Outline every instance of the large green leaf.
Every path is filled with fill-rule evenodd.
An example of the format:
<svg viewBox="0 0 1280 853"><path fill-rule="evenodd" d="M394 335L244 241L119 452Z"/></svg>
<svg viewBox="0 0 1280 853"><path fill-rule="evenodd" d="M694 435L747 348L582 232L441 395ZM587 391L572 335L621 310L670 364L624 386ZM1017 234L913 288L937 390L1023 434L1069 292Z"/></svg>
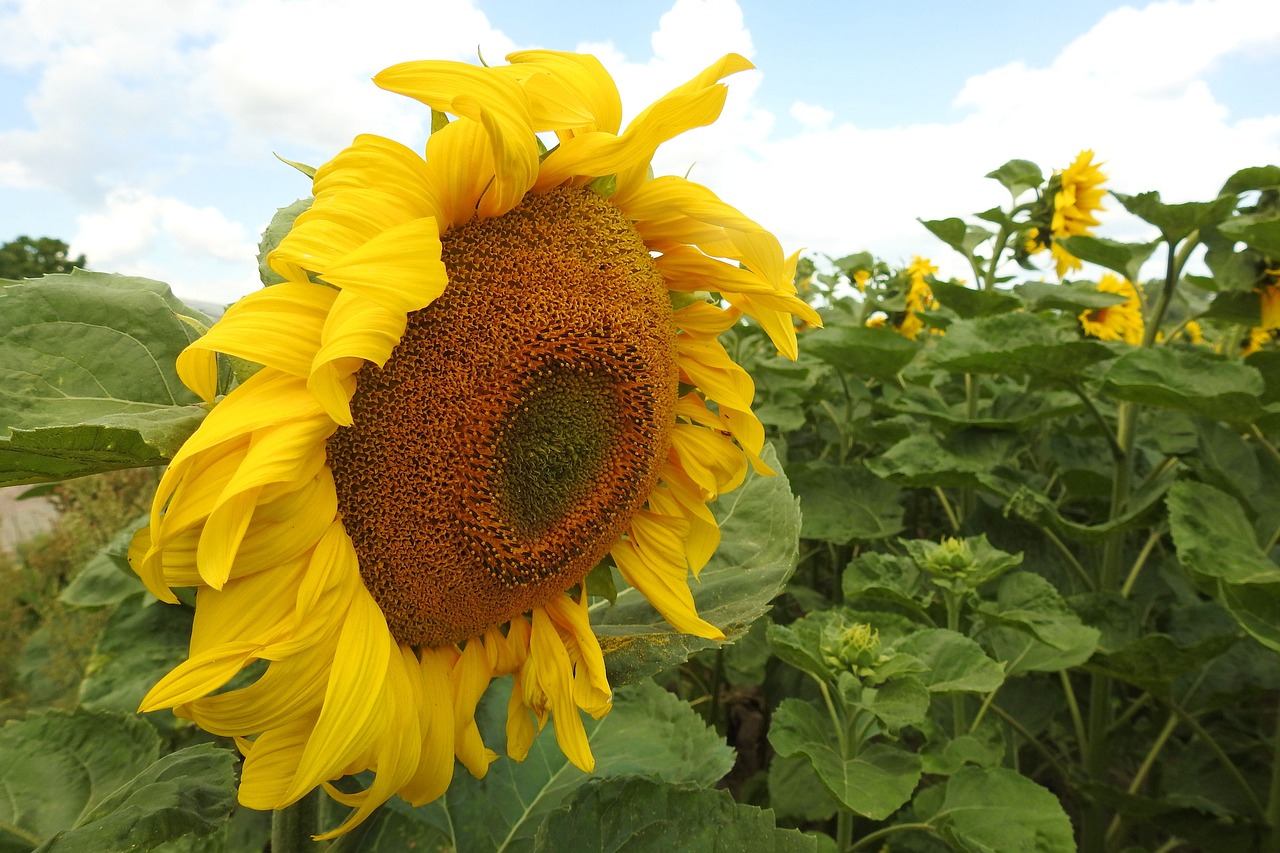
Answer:
<svg viewBox="0 0 1280 853"><path fill-rule="evenodd" d="M920 344L886 328L872 328L848 325L834 325L827 328L807 332L804 343L806 352L839 369L857 376L881 378L885 379L894 377L911 362L920 348Z"/></svg>
<svg viewBox="0 0 1280 853"><path fill-rule="evenodd" d="M1000 314L1006 313L1022 307L1022 300L1006 291L978 289L951 282L937 281L931 288L935 296L943 306L954 311L962 318Z"/></svg>
<svg viewBox="0 0 1280 853"><path fill-rule="evenodd" d="M99 607L113 605L144 589L142 583L129 566L126 558L129 545L136 530L148 522L146 516L135 519L128 524L81 569L59 596L64 603L80 607Z"/></svg>
<svg viewBox="0 0 1280 853"><path fill-rule="evenodd" d="M177 355L197 334L179 315L207 324L209 319L175 299L164 284L148 280L75 270L71 275L57 275L0 287L0 384L6 389L0 397L0 486L66 479L121 468L156 465L166 462L200 422L205 412L196 399L179 381L173 366Z"/></svg>
<svg viewBox="0 0 1280 853"><path fill-rule="evenodd" d="M86 707L134 713L146 694L161 678L187 658L194 612L190 608L162 604L146 593L140 591L117 606L99 637L80 688L80 703ZM147 714L153 724L162 729L173 729L187 724L168 711Z"/></svg>
<svg viewBox="0 0 1280 853"><path fill-rule="evenodd" d="M750 851L762 853L817 853L817 839L792 829L777 828L773 812L734 802L728 792L670 785L648 779L633 777L609 780L595 780L582 788L571 802L551 814L539 830L534 849L540 853L561 853L565 851L626 851L630 853L685 853L727 853L731 851Z"/></svg>
<svg viewBox="0 0 1280 853"><path fill-rule="evenodd" d="M770 601L781 593L797 562L800 519L798 506L772 448L766 448L764 459L777 474L767 477L750 474L742 487L711 505L721 526L722 541L713 558L692 583L694 599L701 617L720 628L731 641L768 610ZM636 588L621 589L613 606L604 601L592 605L592 626L601 642L612 685L631 683L687 659L694 652L718 645L713 641L675 632Z"/></svg>
<svg viewBox="0 0 1280 853"><path fill-rule="evenodd" d="M1280 220L1271 215L1263 217L1241 216L1221 224L1219 230L1232 239L1242 241L1257 251L1269 257L1280 257Z"/></svg>
<svg viewBox="0 0 1280 853"><path fill-rule="evenodd" d="M943 439L934 432L918 432L895 444L879 456L868 460L867 467L875 475L911 487L941 487L978 488L1006 495L1014 490L1013 482L1001 475L1011 459L1016 438L1012 434L972 429L956 433Z"/></svg>
<svg viewBox="0 0 1280 853"><path fill-rule="evenodd" d="M1089 235L1078 235L1060 238L1060 242L1067 251L1082 260L1093 263L1115 272L1130 281L1139 281L1140 270L1160 241L1141 244L1127 243Z"/></svg>
<svg viewBox="0 0 1280 853"><path fill-rule="evenodd" d="M1016 376L1026 374L1073 380L1086 366L1115 356L1113 348L1100 341L1081 338L1073 322L1026 312L1015 312L1000 315L953 322L930 355L930 361L952 372L990 373Z"/></svg>
<svg viewBox="0 0 1280 853"><path fill-rule="evenodd" d="M1221 196L1213 201L1170 204L1161 201L1159 192L1152 191L1133 195L1128 195L1112 191L1114 195L1129 212L1158 228L1165 240L1175 242L1184 238L1194 231L1218 224L1234 210L1238 200L1231 196Z"/></svg>
<svg viewBox="0 0 1280 853"><path fill-rule="evenodd" d="M0 800L0 850L30 850L57 833L75 825L80 818L139 773L160 755L160 738L153 728L133 715L83 711L73 712L39 711L22 720L8 722L0 731L0 789L6 793Z"/></svg>
<svg viewBox="0 0 1280 853"><path fill-rule="evenodd" d="M6 724L0 732L0 806L0 851L77 851L149 850L167 841L191 834L204 835L216 830L230 812L234 796L233 753L205 744L160 757L160 738L153 728L132 714L79 710L73 712L43 711Z"/></svg>
<svg viewBox="0 0 1280 853"><path fill-rule="evenodd" d="M1170 636L1163 634L1147 634L1110 653L1098 653L1084 666L1088 671L1103 674L1137 686L1156 695L1167 696L1173 683L1179 678L1201 667L1221 654L1239 641L1238 636L1215 636L1189 647L1180 646Z"/></svg>
<svg viewBox="0 0 1280 853"><path fill-rule="evenodd" d="M1085 310L1110 307L1127 301L1128 296L1098 290L1096 283L1083 281L1067 281L1059 283L1053 283L1041 281L1028 281L1015 286L1015 291L1026 303L1028 308L1036 311L1050 309L1062 310L1077 314Z"/></svg>
<svg viewBox="0 0 1280 853"><path fill-rule="evenodd" d="M389 846L363 847L373 853L391 853L402 849L396 839L438 837L452 849L478 853L489 851L527 851L534 848L534 835L547 814L565 802L589 779L643 774L672 783L710 787L733 767L733 753L687 704L649 681L617 691L613 710L600 721L583 719L596 764L591 777L571 765L557 746L551 724L539 735L523 763L503 757L491 764L484 780L477 780L459 768L445 797L416 810L395 799L383 819L394 825L377 829ZM486 743L502 752L510 678L493 684L479 706L477 719Z"/></svg>
<svg viewBox="0 0 1280 853"><path fill-rule="evenodd" d="M915 676L932 692L991 692L1003 683L1004 675L1001 665L989 657L976 642L957 632L944 629L925 629L912 634L895 644L894 651L912 655L927 664L928 670Z"/></svg>
<svg viewBox="0 0 1280 853"><path fill-rule="evenodd" d="M900 487L872 475L862 466L842 466L823 461L796 466L789 472L792 488L799 499L802 512L802 537L846 544L855 540L878 540L894 535L902 530L903 512Z"/></svg>
<svg viewBox="0 0 1280 853"><path fill-rule="evenodd" d="M1280 568L1259 546L1252 526L1240 506L1234 498L1206 484L1189 481L1179 481L1170 489L1167 500L1170 528L1179 559L1186 567L1199 574L1218 579L1230 584L1280 583Z"/></svg>
<svg viewBox="0 0 1280 853"><path fill-rule="evenodd" d="M1005 663L1007 674L1030 671L1056 671L1081 664L1096 650L1101 635L1097 629L1084 624L1048 580L1038 575L1023 571L1007 574L1001 581L995 601L983 601L975 606L975 612L988 626L979 637L992 647L996 659Z"/></svg>
<svg viewBox="0 0 1280 853"><path fill-rule="evenodd" d="M1260 413L1259 399L1265 388L1261 375L1252 367L1195 350L1161 347L1132 349L1109 366L1103 378L1105 392L1118 399L1189 412L1218 420L1249 421Z"/></svg>
<svg viewBox="0 0 1280 853"><path fill-rule="evenodd" d="M1053 794L1012 770L1001 768L981 768L969 766L961 769L946 781L941 805L926 816L926 823L956 850L966 853L1010 853L1015 850L1030 853L1073 853L1076 849L1070 820Z"/></svg>
<svg viewBox="0 0 1280 853"><path fill-rule="evenodd" d="M773 715L769 738L780 756L805 755L831 795L847 809L876 820L884 820L909 800L921 776L921 761L918 755L887 744L875 744L863 748L854 758L842 758L832 722L813 704L789 697L783 701Z"/></svg>
<svg viewBox="0 0 1280 853"><path fill-rule="evenodd" d="M39 848L37 853L74 853L111 850L146 851L177 838L207 835L221 829L231 812L235 796L235 778L233 768L238 758L232 751L209 744L200 744L163 756L81 817L72 828L60 833Z"/></svg>

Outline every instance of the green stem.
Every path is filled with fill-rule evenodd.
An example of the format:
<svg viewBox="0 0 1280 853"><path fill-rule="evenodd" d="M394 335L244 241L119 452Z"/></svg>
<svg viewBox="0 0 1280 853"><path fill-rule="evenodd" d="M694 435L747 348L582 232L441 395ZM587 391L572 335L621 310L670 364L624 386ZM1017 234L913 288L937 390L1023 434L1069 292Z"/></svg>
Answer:
<svg viewBox="0 0 1280 853"><path fill-rule="evenodd" d="M1178 724L1179 720L1177 713L1171 713L1162 729L1156 738L1127 789L1127 794L1136 795L1142 786L1154 765L1156 759L1167 743ZM1108 843L1113 842L1120 830L1122 823L1121 815L1115 814L1106 833L1106 839Z"/></svg>
<svg viewBox="0 0 1280 853"><path fill-rule="evenodd" d="M1077 738L1079 752L1082 758L1088 754L1088 740L1083 719L1068 673L1064 670L1060 670L1058 674L1060 678Z"/></svg>
<svg viewBox="0 0 1280 853"><path fill-rule="evenodd" d="M1250 804L1256 817L1260 819L1266 818L1269 826L1276 827L1268 815L1274 815L1275 804L1277 780L1280 774L1273 770L1272 786L1268 808L1264 808L1252 785L1222 748L1216 739L1206 730L1192 714L1177 704L1169 703L1170 708L1214 754L1225 771L1233 778L1238 788ZM1280 727L1276 736L1280 741ZM1280 756L1279 748L1276 756ZM1279 757L1272 761L1280 761Z"/></svg>
<svg viewBox="0 0 1280 853"><path fill-rule="evenodd" d="M297 802L283 809L274 811L272 817L271 846L272 853L302 853L312 848L311 836L316 832L318 817L318 788L305 795Z"/></svg>
<svg viewBox="0 0 1280 853"><path fill-rule="evenodd" d="M1065 782L1071 779L1071 775L1061 761L1013 715L1003 709L999 705L992 703L989 708L1012 728L1050 764L1059 778Z"/></svg>
<svg viewBox="0 0 1280 853"><path fill-rule="evenodd" d="M1093 591L1096 587L1096 580L1092 577L1065 543L1048 526L1036 525L1059 550L1067 560L1070 566L1088 590Z"/></svg>
<svg viewBox="0 0 1280 853"><path fill-rule="evenodd" d="M1155 546L1163 537L1166 531L1163 526L1159 526L1152 530L1147 540L1136 559L1120 590L1120 596L1128 598L1140 572Z"/></svg>
<svg viewBox="0 0 1280 853"><path fill-rule="evenodd" d="M859 839L857 843L848 848L851 851L867 848L886 837L893 834L906 831L923 831L933 834L933 828L928 823L902 823L880 829L866 835Z"/></svg>
<svg viewBox="0 0 1280 853"><path fill-rule="evenodd" d="M1123 450L1120 445L1115 434L1093 401L1078 383L1071 383L1070 388L1082 402L1101 429L1111 451L1114 460L1118 461L1123 455Z"/></svg>
<svg viewBox="0 0 1280 853"><path fill-rule="evenodd" d="M1150 347L1154 343L1167 308L1171 301L1177 280L1177 276L1189 253L1188 246L1194 248L1196 235L1194 234L1184 243L1181 251L1175 252L1176 242L1168 241L1166 273L1166 279L1144 330L1142 347Z"/></svg>
<svg viewBox="0 0 1280 853"><path fill-rule="evenodd" d="M944 598L947 615L947 629L958 634L960 630L961 596L952 590L944 590ZM958 738L965 734L968 727L965 717L964 698L963 694L957 691L952 694L953 732L953 737Z"/></svg>
<svg viewBox="0 0 1280 853"><path fill-rule="evenodd" d="M958 533L960 530L960 521L950 502L947 498L943 490L939 487L934 487L933 490L939 499L946 514L953 531Z"/></svg>
<svg viewBox="0 0 1280 853"><path fill-rule="evenodd" d="M1266 841L1266 853L1280 853L1280 721L1278 719L1273 747L1272 774L1266 812L1266 821L1268 828L1268 835Z"/></svg>

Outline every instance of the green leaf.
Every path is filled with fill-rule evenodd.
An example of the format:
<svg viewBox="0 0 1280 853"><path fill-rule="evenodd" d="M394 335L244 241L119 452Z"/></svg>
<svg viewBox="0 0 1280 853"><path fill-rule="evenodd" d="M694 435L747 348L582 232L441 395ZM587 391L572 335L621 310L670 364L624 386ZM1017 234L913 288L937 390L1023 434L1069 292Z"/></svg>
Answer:
<svg viewBox="0 0 1280 853"><path fill-rule="evenodd" d="M865 552L849 562L842 577L842 588L846 601L853 602L855 598L863 597L890 602L921 614L932 601L932 592L920 591L921 572L914 561L908 558L872 552Z"/></svg>
<svg viewBox="0 0 1280 853"><path fill-rule="evenodd" d="M1218 227L1222 233L1232 239L1245 242L1249 247L1264 255L1274 258L1280 257L1280 219L1272 215L1264 217L1241 216L1223 223Z"/></svg>
<svg viewBox="0 0 1280 853"><path fill-rule="evenodd" d="M806 539L815 539L843 544L856 540L876 540L895 535L902 530L903 509L900 503L902 488L871 475L863 466L842 466L823 461L793 467L789 473L792 487L800 502L802 517L801 536Z"/></svg>
<svg viewBox="0 0 1280 853"><path fill-rule="evenodd" d="M649 779L634 777L593 781L582 788L570 803L549 815L536 837L534 850L543 853L559 853L563 851L627 851L631 853L668 853L679 850L694 853L737 850L767 853L817 853L817 839L791 829L777 828L772 812L735 802L727 791L707 790L665 784Z"/></svg>
<svg viewBox="0 0 1280 853"><path fill-rule="evenodd" d="M1242 169L1233 174L1225 183L1219 195L1234 195L1253 190L1280 188L1280 166L1270 165L1258 167L1251 167Z"/></svg>
<svg viewBox="0 0 1280 853"><path fill-rule="evenodd" d="M773 715L769 737L778 754L785 756L805 755L828 790L845 808L876 820L885 820L909 799L920 779L922 763L917 755L885 744L874 744L863 749L852 759L842 759L831 721L812 704L793 698L784 699Z"/></svg>
<svg viewBox="0 0 1280 853"><path fill-rule="evenodd" d="M1034 851L1038 853L1073 853L1076 849L1071 822L1054 795L1014 771L1003 768L964 767L945 782L943 802L926 820L955 850L967 853L1003 853L1007 851Z"/></svg>
<svg viewBox="0 0 1280 853"><path fill-rule="evenodd" d="M566 802L590 779L645 775L671 783L711 787L733 766L733 751L686 703L649 681L616 691L613 710L600 721L584 717L585 729L597 764L590 777L569 763L556 743L551 723L538 735L523 763L507 759L503 746L510 678L493 683L480 704L476 717L485 741L503 755L490 766L485 779L477 780L459 768L446 796L416 810L397 800L384 810L395 812L394 822L409 821L417 825L417 838L432 832L440 835L449 848L474 853L534 850L533 836L546 815ZM372 853L391 853L404 847L369 848Z"/></svg>
<svg viewBox="0 0 1280 853"><path fill-rule="evenodd" d="M921 345L888 329L846 325L834 325L806 333L804 344L807 353L837 368L857 376L886 379L894 377L911 362Z"/></svg>
<svg viewBox="0 0 1280 853"><path fill-rule="evenodd" d="M181 385L173 366L178 353L194 338L195 333L177 314L204 316L174 299L165 285L154 281L79 271L0 287L0 383L5 389L0 405L0 486L66 479L115 469L163 464L189 436L205 414L194 395Z"/></svg>
<svg viewBox="0 0 1280 853"><path fill-rule="evenodd" d="M161 604L147 594L140 592L123 602L112 614L106 626L99 636L80 688L80 704L89 708L135 712L147 692L163 677L187 658L190 641L193 612L191 608ZM147 719L162 730L169 730L190 725L167 711L148 714Z"/></svg>
<svg viewBox="0 0 1280 853"><path fill-rule="evenodd" d="M906 393L894 400L891 407L895 411L927 417L945 424L964 425L994 429L1018 429L1044 420L1062 417L1084 408L1077 395L1067 392L1044 391L1032 394L1020 389L999 390L990 401L980 407L976 415L970 416L965 400L948 403L932 392Z"/></svg>
<svg viewBox="0 0 1280 853"><path fill-rule="evenodd" d="M977 226L968 225L962 220L954 217L942 220L919 220L924 227L949 246L967 257L972 256L973 250L983 242L993 236L992 232Z"/></svg>
<svg viewBox="0 0 1280 853"><path fill-rule="evenodd" d="M910 487L934 487L979 488L1001 494L1012 492L1012 484L1000 476L999 469L1008 465L1016 438L1012 435L974 429L959 432L947 438L944 444L935 432L916 433L893 445L878 457L867 460L867 467L875 475Z"/></svg>
<svg viewBox="0 0 1280 853"><path fill-rule="evenodd" d="M165 841L191 833L208 833L230 810L234 790L232 753L206 745L159 759L160 737L150 725L132 714L79 710L74 712L38 711L19 721L9 721L0 732L0 788L7 792L0 800L0 850L27 850L40 845L40 850L64 851L149 849Z"/></svg>
<svg viewBox="0 0 1280 853"><path fill-rule="evenodd" d="M861 705L883 723L888 730L895 732L903 727L917 725L926 717L930 704L930 692L919 678L912 675L887 681L874 687L868 686L862 691Z"/></svg>
<svg viewBox="0 0 1280 853"><path fill-rule="evenodd" d="M1179 678L1199 668L1219 656L1238 641L1238 636L1217 636L1188 647L1181 646L1170 636L1163 634L1147 634L1108 654L1098 652L1085 665L1084 669L1135 685L1158 696L1168 696L1173 683Z"/></svg>
<svg viewBox="0 0 1280 853"><path fill-rule="evenodd" d="M996 290L980 290L952 282L938 281L932 285L932 291L941 304L955 312L962 318L1002 314L1022 308L1022 301L1017 297L1007 292Z"/></svg>
<svg viewBox="0 0 1280 853"><path fill-rule="evenodd" d="M788 757L775 755L768 766L768 777L769 804L780 817L804 822L828 820L835 815L838 805L817 776L806 756L799 754Z"/></svg>
<svg viewBox="0 0 1280 853"><path fill-rule="evenodd" d="M921 660L928 666L928 670L917 676L926 688L933 693L966 692L986 693L993 691L1004 682L1003 667L987 655L980 645L960 633L945 629L923 629L894 644L894 651L909 654Z"/></svg>
<svg viewBox="0 0 1280 853"><path fill-rule="evenodd" d="M1127 302L1128 296L1098 290L1095 283L1084 281L1065 281L1057 284L1040 281L1027 281L1016 286L1015 291L1026 303L1029 310L1061 310L1076 314L1086 310L1103 308Z"/></svg>
<svg viewBox="0 0 1280 853"><path fill-rule="evenodd" d="M1047 318L1039 314L1016 312L1001 315L954 322L930 354L931 362L952 372L987 373L1015 376L1028 375L1074 380L1088 365L1114 357L1116 350L1100 341L1081 338L1073 320Z"/></svg>
<svg viewBox="0 0 1280 853"><path fill-rule="evenodd" d="M1026 191L1040 186L1044 180L1042 172L1039 166L1031 161L1019 159L1012 159L994 171L987 173L985 177L997 180L1009 191L1014 201Z"/></svg>
<svg viewBox="0 0 1280 853"><path fill-rule="evenodd" d="M976 615L989 626L982 635L992 645L996 659L1006 663L1006 676L1025 671L1054 671L1081 664L1091 656L1097 647L1101 634L1097 629L1082 624L1079 618L1047 579L1029 572L1020 571L1008 574L1001 581L995 601L982 601L974 607Z"/></svg>
<svg viewBox="0 0 1280 853"><path fill-rule="evenodd" d="M840 626L847 622L839 612L831 610L813 612L787 625L768 625L767 638L776 656L785 663L815 676L823 681L831 682L835 681L835 674L822 655L822 637L830 625Z"/></svg>
<svg viewBox="0 0 1280 853"><path fill-rule="evenodd" d="M1069 253L1080 259L1103 267L1117 273L1127 280L1135 282L1140 281L1140 269L1158 245L1159 241L1141 244L1120 242L1106 238L1083 235L1061 237L1059 241Z"/></svg>
<svg viewBox="0 0 1280 853"><path fill-rule="evenodd" d="M1280 567L1259 547L1252 525L1235 499L1209 485L1188 481L1179 481L1170 489L1167 499L1170 528L1180 562L1194 572L1232 584L1256 584L1280 582Z"/></svg>
<svg viewBox="0 0 1280 853"><path fill-rule="evenodd" d="M77 853L89 850L115 850L146 851L172 840L191 835L204 836L219 830L231 812L235 797L235 777L233 769L238 757L231 751L208 744L200 744L163 756L81 817L72 828L57 835L39 848L37 853Z"/></svg>
<svg viewBox="0 0 1280 853"><path fill-rule="evenodd" d="M129 545L136 530L147 523L147 517L142 516L129 523L81 569L58 597L63 603L80 607L102 607L116 604L144 589L142 583L129 566L126 558Z"/></svg>
<svg viewBox="0 0 1280 853"><path fill-rule="evenodd" d="M1109 366L1103 377L1104 392L1118 399L1184 411L1218 420L1233 421L1250 421L1261 412L1259 399L1265 387L1261 376L1255 368L1196 350L1161 347L1132 349Z"/></svg>
<svg viewBox="0 0 1280 853"><path fill-rule="evenodd" d="M1158 228L1164 239L1173 242L1179 241L1194 231L1218 224L1228 217L1235 208L1237 201L1233 196L1222 196L1210 202L1191 202L1176 204L1161 203L1159 192L1146 192L1135 195L1128 195L1112 191L1112 193L1129 212ZM1134 282L1138 279L1130 277Z"/></svg>
<svg viewBox="0 0 1280 853"><path fill-rule="evenodd" d="M297 217L311 206L314 199L307 197L277 210L268 226L264 231L258 246L258 265L260 278L265 287L285 281L284 277L272 270L267 262L267 256L291 230Z"/></svg>
<svg viewBox="0 0 1280 853"><path fill-rule="evenodd" d="M768 610L770 601L782 592L796 565L801 521L798 506L772 447L766 447L763 458L777 475L767 477L750 474L743 486L711 504L721 528L722 541L713 558L692 584L694 599L700 616L721 629L730 641L743 633ZM674 632L637 589L621 589L613 606L601 601L591 605L593 628L601 641L611 685L631 683L687 659L694 652L718 645L713 641Z"/></svg>
<svg viewBox="0 0 1280 853"><path fill-rule="evenodd" d="M1274 651L1280 651L1280 583L1234 585L1220 579L1217 586L1217 598L1228 610L1240 626L1256 640Z"/></svg>

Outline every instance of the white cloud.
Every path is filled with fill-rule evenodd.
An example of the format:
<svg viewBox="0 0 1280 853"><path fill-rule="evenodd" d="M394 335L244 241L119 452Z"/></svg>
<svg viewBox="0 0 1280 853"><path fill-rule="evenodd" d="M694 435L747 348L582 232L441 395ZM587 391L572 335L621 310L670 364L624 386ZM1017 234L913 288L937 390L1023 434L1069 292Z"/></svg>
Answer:
<svg viewBox="0 0 1280 853"><path fill-rule="evenodd" d="M962 84L953 103L966 113L954 123L882 128L863 127L845 116L825 127L822 105L799 103L791 111L804 127L797 135L774 134L748 107L727 113L711 144L700 138L685 150L699 162L696 176L779 234L786 246L805 246L838 255L868 247L891 262L905 261L913 254L933 255L947 274L972 277L966 265L915 220L963 216L1009 201L1004 188L982 176L1011 158L1031 159L1047 170L1065 167L1081 149L1094 149L1111 177L1109 186L1129 193L1158 188L1168 202L1211 198L1232 171L1248 166L1280 162L1280 115L1234 121L1202 77L1227 58L1280 46L1280 8L1271 0L1197 0L1191 3L1165 2L1113 11L1042 68L1016 62L973 77ZM1151 239L1151 229L1121 211L1109 210L1103 219L1107 235L1119 239Z"/></svg>
<svg viewBox="0 0 1280 853"><path fill-rule="evenodd" d="M211 301L230 301L256 287L256 240L242 223L231 221L213 207L197 208L175 198L158 196L136 189L116 189L107 194L100 211L77 216L78 232L69 240L74 254L85 253L93 269L167 280L177 292L192 294ZM158 262L163 257L169 266Z"/></svg>
<svg viewBox="0 0 1280 853"><path fill-rule="evenodd" d="M0 63L37 76L26 101L29 127L0 132L0 187L49 188L85 207L73 244L94 266L181 280L222 297L254 288L253 231L226 212L190 203L188 194L209 169L232 174L243 164L261 165L271 153L317 163L360 132L381 133L420 146L427 112L407 98L377 91L368 78L391 62L423 58L472 59L478 46L491 63L519 45L495 28L473 0L281 0L17 0L0 10L0 29L11 36ZM1013 157L1032 159L1048 169L1065 166L1083 148L1094 148L1119 191L1161 190L1168 201L1208 198L1237 167L1280 162L1280 114L1234 118L1205 81L1226 62L1280 48L1280 7L1272 0L1190 0L1114 10L1045 64L1012 63L958 82L952 103L962 117L948 123L871 128L818 102L796 101L784 123L759 104L758 90L769 68L728 77L729 95L721 121L678 137L660 149L654 165L659 173L690 174L779 234L788 247L806 246L836 255L867 247L894 262L930 253L952 274L943 248L915 220L962 215L1006 202L1004 190L982 175ZM734 0L675 0L657 22L648 55L626 56L613 44L579 44L599 56L618 82L627 118L729 51L755 58L750 22ZM1141 227L1110 210L1108 236L1141 238ZM871 70L853 68L854 84L875 86ZM261 204L264 219L281 198Z"/></svg>

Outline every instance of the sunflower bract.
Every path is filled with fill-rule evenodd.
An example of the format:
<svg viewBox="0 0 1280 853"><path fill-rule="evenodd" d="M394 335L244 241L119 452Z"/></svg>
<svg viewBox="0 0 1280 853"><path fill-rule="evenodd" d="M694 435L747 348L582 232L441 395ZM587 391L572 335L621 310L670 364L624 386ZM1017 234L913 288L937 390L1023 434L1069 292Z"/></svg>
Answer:
<svg viewBox="0 0 1280 853"><path fill-rule="evenodd" d="M363 135L314 174L314 202L267 260L285 281L244 298L178 358L178 375L214 407L162 476L148 525L134 538L129 561L154 595L175 603L172 587L196 587L196 610L189 657L147 694L142 710L168 708L216 734L234 737L245 756L239 801L255 809L283 809L320 785L354 811L326 837L347 832L393 795L420 805L447 791L456 761L480 777L495 758L475 724L475 708L494 677L512 675L506 752L519 761L548 720L566 757L586 771L594 764L580 713L601 717L612 703L601 650L589 623L582 579L605 555L677 630L716 640L724 635L698 615L688 584L714 554L721 533L707 504L741 484L750 466L763 475L763 427L751 412L754 384L716 339L745 315L756 319L783 356L796 357L795 318L814 326L822 321L792 286L797 255L785 256L774 237L705 187L679 177L650 177L650 160L662 141L717 120L726 96L720 79L752 66L731 54L645 109L623 129L617 88L594 56L528 50L491 69L439 61L409 62L381 72L374 82L455 118L430 136L424 156L393 140ZM217 353L257 362L263 369L217 400ZM367 790L345 794L328 783L365 769L375 773ZM253 683L228 689L230 679L258 660L268 664ZM540 159L538 133L554 133L558 144ZM685 295L708 292L719 298L689 303Z"/></svg>

